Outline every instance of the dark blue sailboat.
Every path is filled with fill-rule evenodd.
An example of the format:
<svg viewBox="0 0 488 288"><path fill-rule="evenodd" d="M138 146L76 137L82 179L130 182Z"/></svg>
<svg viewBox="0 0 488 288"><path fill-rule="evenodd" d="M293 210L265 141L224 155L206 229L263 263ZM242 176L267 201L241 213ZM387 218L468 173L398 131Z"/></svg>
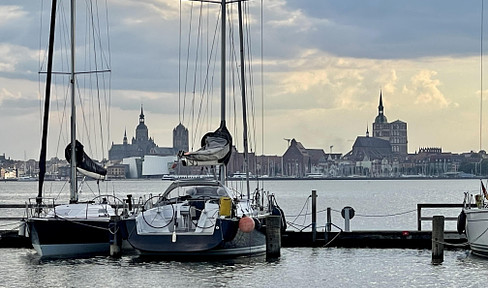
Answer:
<svg viewBox="0 0 488 288"><path fill-rule="evenodd" d="M272 211L275 203L273 195L266 197L251 197L249 186L246 109L244 85L241 86L243 104L244 146L247 193L237 192L226 186L226 167L231 155L232 137L226 126L225 105L226 96L225 75L226 4L238 2L239 8L239 19L241 50L241 83L245 83L244 76L241 5L240 1L207 1L221 4L221 49L221 117L219 129L206 134L201 141L201 148L193 152L179 152L179 160L183 165L208 166L218 166L220 176L218 180L206 180L198 179L182 181L175 180L162 195L148 199L142 206L141 210L121 222L124 232L123 238L134 248L144 255L151 255L177 257L188 257L194 260L204 260L208 257L231 257L262 254L266 251L265 230L261 224Z"/></svg>

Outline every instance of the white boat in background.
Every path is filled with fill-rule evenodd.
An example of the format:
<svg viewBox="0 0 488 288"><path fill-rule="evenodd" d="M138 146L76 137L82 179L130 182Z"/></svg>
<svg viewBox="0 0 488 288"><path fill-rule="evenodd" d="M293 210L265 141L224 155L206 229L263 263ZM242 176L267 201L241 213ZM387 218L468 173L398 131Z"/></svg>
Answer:
<svg viewBox="0 0 488 288"><path fill-rule="evenodd" d="M485 201L488 200L488 194L483 183L481 181L481 189L480 193L473 196L473 195L465 191L465 196L463 204L463 208L461 213L458 217L457 229L460 234L465 233L472 252L477 255L481 256L488 257L488 203Z"/></svg>

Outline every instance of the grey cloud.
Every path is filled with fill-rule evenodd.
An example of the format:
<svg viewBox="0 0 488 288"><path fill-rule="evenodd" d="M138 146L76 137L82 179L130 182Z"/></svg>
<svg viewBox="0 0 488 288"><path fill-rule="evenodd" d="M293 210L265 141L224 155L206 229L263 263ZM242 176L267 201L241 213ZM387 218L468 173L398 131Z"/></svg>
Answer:
<svg viewBox="0 0 488 288"><path fill-rule="evenodd" d="M288 0L287 3L291 9L299 9L308 17L312 19L326 19L336 24L332 27L320 26L316 30L306 33L308 45L327 51L339 56L373 58L381 59L392 58L413 58L430 56L479 54L480 14L481 4L476 2L442 1L389 1L385 0L367 1L310 1Z"/></svg>

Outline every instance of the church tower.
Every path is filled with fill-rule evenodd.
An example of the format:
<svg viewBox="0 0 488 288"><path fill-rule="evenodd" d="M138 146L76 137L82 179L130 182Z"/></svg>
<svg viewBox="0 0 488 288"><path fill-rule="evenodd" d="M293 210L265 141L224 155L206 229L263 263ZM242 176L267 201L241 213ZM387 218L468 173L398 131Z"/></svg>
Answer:
<svg viewBox="0 0 488 288"><path fill-rule="evenodd" d="M136 128L136 138L135 136L136 143L143 143L147 141L148 141L148 129L144 122L145 122L145 118L142 105L141 106L141 112L139 116L139 123L137 127ZM135 144L134 142L133 140L133 144Z"/></svg>
<svg viewBox="0 0 488 288"><path fill-rule="evenodd" d="M384 114L384 109L382 95L382 91L380 90L379 104L378 109L378 113L373 124L373 137L383 139L389 141L391 145L393 154L406 155L408 154L407 124L401 120L397 120L389 124L386 117Z"/></svg>
<svg viewBox="0 0 488 288"><path fill-rule="evenodd" d="M377 115L373 124L373 137L380 138L385 140L389 140L390 136L390 125L389 125L386 117L384 114L384 109L382 97L382 91L380 90L379 104L378 109L378 115Z"/></svg>
<svg viewBox="0 0 488 288"><path fill-rule="evenodd" d="M173 129L173 148L175 152L182 151L189 151L189 138L188 129L186 128L180 123L178 126Z"/></svg>

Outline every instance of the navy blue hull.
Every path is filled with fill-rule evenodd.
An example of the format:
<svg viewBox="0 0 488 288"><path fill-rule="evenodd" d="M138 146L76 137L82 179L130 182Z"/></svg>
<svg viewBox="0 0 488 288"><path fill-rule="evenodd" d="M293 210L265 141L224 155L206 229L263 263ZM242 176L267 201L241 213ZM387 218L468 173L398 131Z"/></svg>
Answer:
<svg viewBox="0 0 488 288"><path fill-rule="evenodd" d="M216 224L220 229L215 229L213 234L209 235L199 235L198 233L176 232L176 241L172 242L172 233L158 234L137 234L134 219L127 219L122 221L123 239L128 241L131 246L136 249L142 254L147 255L176 256L192 256L196 255L203 256L236 256L263 253L265 252L265 236L262 232L255 230L249 233L244 233L238 229L238 221L218 219Z"/></svg>
<svg viewBox="0 0 488 288"><path fill-rule="evenodd" d="M30 234L32 245L41 256L65 256L89 254L109 254L110 242L109 221L78 220L74 221L70 221L54 218L29 218L27 223Z"/></svg>

